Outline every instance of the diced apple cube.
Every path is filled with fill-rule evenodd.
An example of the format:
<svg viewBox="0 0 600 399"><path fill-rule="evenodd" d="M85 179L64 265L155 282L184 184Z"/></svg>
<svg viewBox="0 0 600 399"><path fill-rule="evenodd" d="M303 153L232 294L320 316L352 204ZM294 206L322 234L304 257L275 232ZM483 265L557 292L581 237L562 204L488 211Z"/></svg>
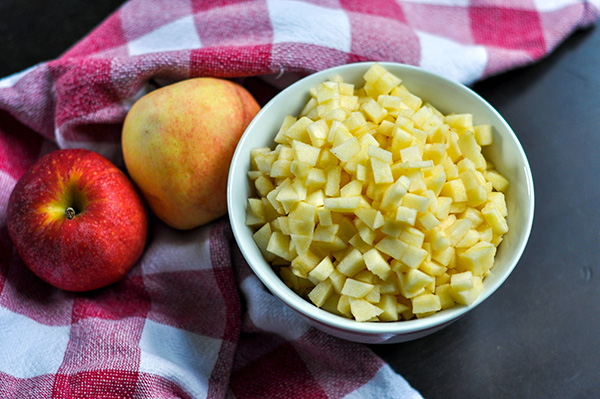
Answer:
<svg viewBox="0 0 600 399"><path fill-rule="evenodd" d="M505 197L504 193L495 191L488 193L488 198L491 203L493 203L503 217L507 217L508 213Z"/></svg>
<svg viewBox="0 0 600 399"><path fill-rule="evenodd" d="M447 178L446 173L442 165L435 165L424 178L427 189L428 189L435 193L436 196L439 196L444 184L446 183Z"/></svg>
<svg viewBox="0 0 600 399"><path fill-rule="evenodd" d="M370 100L362 104L361 109L370 120L377 124L381 122L387 114L387 110L375 101L375 100L371 99Z"/></svg>
<svg viewBox="0 0 600 399"><path fill-rule="evenodd" d="M408 187L410 186L410 180L405 176L403 176L395 181L395 182L386 189L382 197L382 200L380 205L381 209L390 211L396 207L402 198L403 196L407 194Z"/></svg>
<svg viewBox="0 0 600 399"><path fill-rule="evenodd" d="M358 249L352 249L339 263L337 266L337 270L343 274L348 277L352 277L360 271L366 268L362 254Z"/></svg>
<svg viewBox="0 0 600 399"><path fill-rule="evenodd" d="M451 293L452 290L450 284L446 283L446 284L437 285L435 293L439 298L440 300L441 309L447 309L453 307L455 303Z"/></svg>
<svg viewBox="0 0 600 399"><path fill-rule="evenodd" d="M376 305L379 303L381 298L380 287L377 283L373 288L364 298L367 301Z"/></svg>
<svg viewBox="0 0 600 399"><path fill-rule="evenodd" d="M341 197L325 198L325 202L324 204L325 208L331 211L342 212L353 212L358 207L361 202L361 196L356 196L354 197Z"/></svg>
<svg viewBox="0 0 600 399"><path fill-rule="evenodd" d="M382 313L378 316L381 321L397 321L398 319L397 305L398 303L395 295L387 294L382 294L379 302L376 306L382 309Z"/></svg>
<svg viewBox="0 0 600 399"><path fill-rule="evenodd" d="M395 259L400 260L406 251L408 246L409 245L398 239L388 236L386 236L378 242L375 246L376 249L385 254L390 256Z"/></svg>
<svg viewBox="0 0 600 399"><path fill-rule="evenodd" d="M488 202L481 211L486 221L492 228L493 233L496 235L501 235L505 234L508 230L508 225L505 217L503 217L497 207L492 203Z"/></svg>
<svg viewBox="0 0 600 399"><path fill-rule="evenodd" d="M356 197L362 195L363 183L357 180L352 180L349 182L340 189L340 195L343 197Z"/></svg>
<svg viewBox="0 0 600 399"><path fill-rule="evenodd" d="M317 207L324 206L324 203L325 195L322 189L317 189L319 190L314 191L307 195L304 201L304 202L314 206Z"/></svg>
<svg viewBox="0 0 600 399"><path fill-rule="evenodd" d="M429 204L429 198L411 193L407 193L407 194L403 196L401 202L401 206L414 209L419 213L423 213L427 211Z"/></svg>
<svg viewBox="0 0 600 399"><path fill-rule="evenodd" d="M370 158L371 164L371 168L373 175L374 182L377 184L386 183L390 183L394 182L394 180L391 169L389 163L384 162L377 158Z"/></svg>
<svg viewBox="0 0 600 399"><path fill-rule="evenodd" d="M423 106L415 112L411 117L411 118L415 123L417 126L421 127L433 114L431 110L428 108Z"/></svg>
<svg viewBox="0 0 600 399"><path fill-rule="evenodd" d="M481 147L477 143L475 139L474 135L470 130L461 135L457 142L462 154L467 158L476 164L476 168L481 169L485 169L485 161L481 153Z"/></svg>
<svg viewBox="0 0 600 399"><path fill-rule="evenodd" d="M267 261L272 261L276 256L267 250L268 246L272 233L272 231L269 223L265 223L264 225L253 234L253 239L265 257Z"/></svg>
<svg viewBox="0 0 600 399"><path fill-rule="evenodd" d="M391 95L400 97L404 103L410 108L415 111L416 111L421 107L422 103L422 99L419 97L413 94L402 86L398 86L392 90Z"/></svg>
<svg viewBox="0 0 600 399"><path fill-rule="evenodd" d="M264 176L265 175L262 175L256 179L254 183L256 190L260 196L264 197L265 196L275 188L273 184L269 178Z"/></svg>
<svg viewBox="0 0 600 399"><path fill-rule="evenodd" d="M401 159L400 152L402 150L410 147L413 140L413 135L405 129L409 129L395 126L392 131L392 149L393 154L398 154L397 159Z"/></svg>
<svg viewBox="0 0 600 399"><path fill-rule="evenodd" d="M309 299L318 307L321 307L333 292L333 288L332 284L329 280L325 280L316 285L310 292L308 295Z"/></svg>
<svg viewBox="0 0 600 399"><path fill-rule="evenodd" d="M352 278L347 278L341 291L342 295L346 295L353 298L362 298L366 296L374 287L374 285L359 281Z"/></svg>
<svg viewBox="0 0 600 399"><path fill-rule="evenodd" d="M441 265L434 261L430 261L426 260L419 265L419 270L423 271L425 273L431 276L440 276L444 273L446 272L447 268Z"/></svg>
<svg viewBox="0 0 600 399"><path fill-rule="evenodd" d="M451 127L457 129L461 131L472 130L473 128L473 114L464 113L462 114L453 114L445 116L445 122Z"/></svg>
<svg viewBox="0 0 600 399"><path fill-rule="evenodd" d="M286 260L291 261L294 259L294 254L290 252L290 237L283 234L279 232L273 232L270 237L267 247L267 251Z"/></svg>
<svg viewBox="0 0 600 399"><path fill-rule="evenodd" d="M363 254L368 251L372 248L372 245L364 241L360 234L361 233L356 233L348 242L349 244L360 251Z"/></svg>
<svg viewBox="0 0 600 399"><path fill-rule="evenodd" d="M362 112L356 111L351 114L343 123L347 130L348 131L353 133L362 128L367 124L364 114Z"/></svg>
<svg viewBox="0 0 600 399"><path fill-rule="evenodd" d="M506 192L509 186L509 181L502 175L498 172L494 170L488 170L484 172L484 177L492 183L493 188L500 192Z"/></svg>
<svg viewBox="0 0 600 399"><path fill-rule="evenodd" d="M493 144L493 133L492 126L488 124L482 124L474 126L474 132L475 138L477 142L480 146L485 146Z"/></svg>
<svg viewBox="0 0 600 399"><path fill-rule="evenodd" d="M385 259L377 249L373 248L363 254L363 258L366 265L367 269L384 280L388 278L390 274L391 270L389 263Z"/></svg>
<svg viewBox="0 0 600 399"><path fill-rule="evenodd" d="M351 312L355 319L360 322L368 321L381 314L383 310L364 299L359 299L348 297L350 305Z"/></svg>
<svg viewBox="0 0 600 399"><path fill-rule="evenodd" d="M341 314L349 318L352 318L353 316L351 312L349 297L344 295L340 295L339 300L337 306L337 311Z"/></svg>
<svg viewBox="0 0 600 399"><path fill-rule="evenodd" d="M409 244L401 259L404 264L414 269L418 268L420 264L424 261L427 256L427 251L422 248L417 247Z"/></svg>
<svg viewBox="0 0 600 399"><path fill-rule="evenodd" d="M348 240L358 232L352 220L348 217L340 217L341 218L336 218L336 222L340 225L338 232L338 237L342 239L344 242L348 242ZM335 215L340 216L340 214Z"/></svg>
<svg viewBox="0 0 600 399"><path fill-rule="evenodd" d="M245 224L249 226L261 226L266 223L263 203L260 199L252 198L248 198L248 206L246 210L246 215Z"/></svg>
<svg viewBox="0 0 600 399"><path fill-rule="evenodd" d="M453 298L457 303L465 305L471 305L477 298L480 294L483 288L481 277L475 276L473 278L473 287L470 289L458 291L454 290L451 285L450 292Z"/></svg>
<svg viewBox="0 0 600 399"><path fill-rule="evenodd" d="M465 235L455 246L457 248L469 248L476 244L479 241L480 237L480 233L475 229L470 229Z"/></svg>
<svg viewBox="0 0 600 399"><path fill-rule="evenodd" d="M471 271L467 271L460 273L454 274L451 276L450 283L451 286L454 291L461 291L471 289L473 286L473 275Z"/></svg>
<svg viewBox="0 0 600 399"><path fill-rule="evenodd" d="M452 245L440 250L433 250L432 255L432 259L436 261L444 266L448 267L455 259L456 254L455 253L455 249Z"/></svg>
<svg viewBox="0 0 600 399"><path fill-rule="evenodd" d="M468 198L464 184L461 179L456 179L445 182L439 195L452 198L453 202L466 202Z"/></svg>
<svg viewBox="0 0 600 399"><path fill-rule="evenodd" d="M331 151L341 162L346 162L356 155L360 152L361 148L356 137L352 137L352 138L332 148Z"/></svg>
<svg viewBox="0 0 600 399"><path fill-rule="evenodd" d="M280 128L274 140L277 143L288 143L289 139L285 134L290 127L297 121L297 118L293 116L289 115L287 115L284 119Z"/></svg>
<svg viewBox="0 0 600 399"><path fill-rule="evenodd" d="M294 159L290 164L290 172L295 176L302 180L306 179L311 168L311 166L309 163L303 162L297 159Z"/></svg>
<svg viewBox="0 0 600 399"><path fill-rule="evenodd" d="M415 224L417 213L416 209L401 205L397 207L395 218L396 221L405 223L408 225L412 226Z"/></svg>
<svg viewBox="0 0 600 399"><path fill-rule="evenodd" d="M431 283L435 279L428 275L417 269L411 269L407 272L398 274L399 278L400 288L403 294L406 298L410 298L418 295L423 292L425 286Z"/></svg>
<svg viewBox="0 0 600 399"><path fill-rule="evenodd" d="M446 233L452 245L456 245L465 235L473 226L473 222L469 219L458 219L445 229L445 234Z"/></svg>
<svg viewBox="0 0 600 399"><path fill-rule="evenodd" d="M432 212L427 212L418 218L418 223L420 228L425 231L428 231L437 226L441 223L440 222Z"/></svg>
<svg viewBox="0 0 600 399"><path fill-rule="evenodd" d="M316 94L316 99L318 103L323 103L334 100L339 100L340 96L339 89L339 84L336 82L332 82L328 81L317 85L315 88Z"/></svg>
<svg viewBox="0 0 600 399"><path fill-rule="evenodd" d="M375 157L388 164L392 162L392 153L388 151L377 146L372 145L368 145L368 153L369 157Z"/></svg>
<svg viewBox="0 0 600 399"><path fill-rule="evenodd" d="M416 228L407 225L398 238L405 243L421 248L424 242L425 233Z"/></svg>
<svg viewBox="0 0 600 399"><path fill-rule="evenodd" d="M466 269L476 276L484 276L494 263L494 258L496 251L496 247L492 243L481 241L459 254L458 259L460 264Z"/></svg>
<svg viewBox="0 0 600 399"><path fill-rule="evenodd" d="M281 141L284 142L289 142L293 140L298 140L304 142L309 142L310 139L307 132L307 126L311 124L313 121L307 117L303 116L295 122L285 131L284 135L287 139L287 141Z"/></svg>
<svg viewBox="0 0 600 399"><path fill-rule="evenodd" d="M400 154L402 162L415 161L422 161L422 157L421 152L419 146L411 146L400 150Z"/></svg>
<svg viewBox="0 0 600 399"><path fill-rule="evenodd" d="M319 224L314 231L313 241L330 242L334 242L339 228L339 224L333 224L329 226L324 226Z"/></svg>
<svg viewBox="0 0 600 399"><path fill-rule="evenodd" d="M292 140L292 147L295 153L295 157L298 161L307 163L311 166L315 166L318 160L320 152L320 148L318 148L297 140Z"/></svg>
<svg viewBox="0 0 600 399"><path fill-rule="evenodd" d="M324 281L329 278L334 269L334 267L329 257L325 257L317 266L311 270L308 274L309 279L314 282L320 282Z"/></svg>
<svg viewBox="0 0 600 399"><path fill-rule="evenodd" d="M377 210L373 208L367 208L363 207L355 209L354 214L368 226L372 230L376 230L384 224L384 219L381 213Z"/></svg>
<svg viewBox="0 0 600 399"><path fill-rule="evenodd" d="M422 294L417 296L416 296L411 299L412 305L412 309L413 313L417 314L421 314L438 311L442 309L441 302L440 298L434 294Z"/></svg>

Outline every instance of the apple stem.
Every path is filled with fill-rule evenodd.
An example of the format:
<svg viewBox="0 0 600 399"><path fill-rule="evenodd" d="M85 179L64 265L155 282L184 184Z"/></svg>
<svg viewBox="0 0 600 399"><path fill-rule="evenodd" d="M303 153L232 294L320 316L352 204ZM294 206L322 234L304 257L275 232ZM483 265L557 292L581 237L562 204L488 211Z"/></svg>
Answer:
<svg viewBox="0 0 600 399"><path fill-rule="evenodd" d="M75 217L76 213L76 211L71 207L67 207L65 211L65 216L66 214L67 219L71 220Z"/></svg>

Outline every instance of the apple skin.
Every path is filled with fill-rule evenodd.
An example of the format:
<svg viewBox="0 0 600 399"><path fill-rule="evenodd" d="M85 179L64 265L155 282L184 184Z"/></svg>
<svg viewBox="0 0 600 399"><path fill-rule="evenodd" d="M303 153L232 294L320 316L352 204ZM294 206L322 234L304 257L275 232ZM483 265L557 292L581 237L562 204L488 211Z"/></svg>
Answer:
<svg viewBox="0 0 600 399"><path fill-rule="evenodd" d="M29 269L47 283L64 290L77 292L94 290L111 284L123 278L140 257L145 247L148 230L148 217L143 203L134 186L124 173L107 159L97 153L83 149L66 149L52 152L39 159L18 181L10 195L7 212L7 226L10 237L21 258Z"/></svg>
<svg viewBox="0 0 600 399"><path fill-rule="evenodd" d="M122 147L126 166L131 178L140 190L155 215L172 227L182 230L192 229L224 215L227 211L226 190L229 166L239 139L252 119L261 108L246 88L228 80L213 78L195 78L186 80L152 91L137 101L128 113L123 126Z"/></svg>

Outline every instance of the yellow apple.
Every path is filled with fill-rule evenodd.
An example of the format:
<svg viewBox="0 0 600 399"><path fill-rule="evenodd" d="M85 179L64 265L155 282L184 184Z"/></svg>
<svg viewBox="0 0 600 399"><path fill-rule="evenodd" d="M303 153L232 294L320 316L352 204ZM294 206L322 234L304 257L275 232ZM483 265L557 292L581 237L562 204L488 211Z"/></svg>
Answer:
<svg viewBox="0 0 600 399"><path fill-rule="evenodd" d="M181 230L191 229L214 220L226 213L226 186L229 167L236 145L247 126L260 108L250 93L241 86L228 80L213 78L195 78L176 83L151 92L137 101L129 111L124 123L122 135L122 147L126 166L130 176L140 190L155 214L167 224Z"/></svg>

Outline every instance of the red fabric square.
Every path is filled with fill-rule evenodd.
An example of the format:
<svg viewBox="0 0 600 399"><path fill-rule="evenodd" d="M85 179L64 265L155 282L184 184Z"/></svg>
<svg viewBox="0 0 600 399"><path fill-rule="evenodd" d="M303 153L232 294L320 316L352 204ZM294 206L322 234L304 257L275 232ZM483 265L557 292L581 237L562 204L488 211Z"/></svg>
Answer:
<svg viewBox="0 0 600 399"><path fill-rule="evenodd" d="M451 39L464 44L469 44L473 43L473 39L470 26L470 17L468 8L433 4L423 4L419 3L403 2L402 7L406 16L406 23L413 29L429 33L446 38Z"/></svg>
<svg viewBox="0 0 600 399"><path fill-rule="evenodd" d="M7 112L2 110L0 113L0 165L2 165L2 171L16 179L20 178L33 163L38 159L44 138L26 126L18 122L11 116Z"/></svg>
<svg viewBox="0 0 600 399"><path fill-rule="evenodd" d="M57 109L56 122L58 127L68 122L72 122L76 119L107 108L116 107L120 108L120 99L113 88L111 77L111 60L90 58L71 64L62 65L56 64L52 69L56 79L57 95L56 105Z"/></svg>
<svg viewBox="0 0 600 399"><path fill-rule="evenodd" d="M0 272L5 279L3 285L0 276L0 306L10 310L15 313L24 315L42 324L57 326L70 326L73 301L73 294L57 289L46 283L30 271L21 260L16 251L11 249L7 253L12 253L14 257L8 257L7 262L0 265ZM6 237L3 241L9 240L5 225L0 233Z"/></svg>
<svg viewBox="0 0 600 399"><path fill-rule="evenodd" d="M84 38L72 48L65 53L64 57L81 57L98 53L127 44L122 25L120 15L119 13L114 13L104 21L103 26L105 29L104 35L89 35Z"/></svg>
<svg viewBox="0 0 600 399"><path fill-rule="evenodd" d="M162 0L144 0L140 1L129 1L125 2L118 12L125 35L128 41L134 40L159 28L181 18L189 16L192 12L192 7L189 0L170 0L168 5Z"/></svg>
<svg viewBox="0 0 600 399"><path fill-rule="evenodd" d="M349 13L352 36L351 53L351 61L371 60L378 61L393 61L417 65L420 59L420 51L418 38L414 31L405 24L391 19L372 15L368 15L356 13ZM375 25L377 29L373 28Z"/></svg>
<svg viewBox="0 0 600 399"><path fill-rule="evenodd" d="M146 275L144 281L152 300L152 307L148 315L149 319L163 324L215 338L223 338L228 322L227 308L213 271L209 270L193 271L168 272Z"/></svg>
<svg viewBox="0 0 600 399"><path fill-rule="evenodd" d="M475 43L489 46L526 51L536 58L542 56L546 50L544 35L538 12L519 9L515 9L499 7L474 7L469 7L471 23L471 28Z"/></svg>
<svg viewBox="0 0 600 399"><path fill-rule="evenodd" d="M191 77L202 76L227 77L234 77L263 74L265 70L271 67L271 60L272 44L263 44L261 45L221 47L210 47L191 51L190 60L190 73Z"/></svg>
<svg viewBox="0 0 600 399"><path fill-rule="evenodd" d="M316 398L328 398L320 386L306 367L302 359L298 354L291 343L287 342L279 346L240 369L233 372L230 384L236 399L253 398L280 398L285 399L295 397Z"/></svg>
<svg viewBox="0 0 600 399"><path fill-rule="evenodd" d="M54 381L55 380L54 375L44 375L25 379L16 377L0 372L0 393L2 393L2 398L20 398L51 399Z"/></svg>
<svg viewBox="0 0 600 399"><path fill-rule="evenodd" d="M347 11L354 12L366 15L373 15L390 18L400 22L407 22L402 7L395 0L376 0L362 1L340 0L341 7Z"/></svg>
<svg viewBox="0 0 600 399"><path fill-rule="evenodd" d="M311 72L320 70L347 63L350 59L347 53L337 50L316 45L303 43L281 43L273 46L273 65L276 65L281 69L273 70L273 72Z"/></svg>
<svg viewBox="0 0 600 399"><path fill-rule="evenodd" d="M126 399L134 397L134 389L137 383L138 373L134 371L108 369L110 370L99 370L75 373L66 375L62 374L57 374L52 399Z"/></svg>
<svg viewBox="0 0 600 399"><path fill-rule="evenodd" d="M139 367L140 355L139 343L145 322L145 318L131 317L119 321L94 318L82 319L72 325L69 340L62 364L56 374L66 376L86 371L105 370L116 370L137 371Z"/></svg>
<svg viewBox="0 0 600 399"><path fill-rule="evenodd" d="M120 320L131 317L145 317L150 309L150 298L144 285L142 276L133 276L129 275L120 281L108 287L85 293L79 293L73 307L73 322L76 323L80 320L88 318L97 318L109 320Z"/></svg>
<svg viewBox="0 0 600 399"><path fill-rule="evenodd" d="M195 15L194 19L200 39L203 47L222 46L231 46L264 45L272 42L273 34L266 2L245 2L239 3L235 6L236 10L232 12L231 7L215 7Z"/></svg>

